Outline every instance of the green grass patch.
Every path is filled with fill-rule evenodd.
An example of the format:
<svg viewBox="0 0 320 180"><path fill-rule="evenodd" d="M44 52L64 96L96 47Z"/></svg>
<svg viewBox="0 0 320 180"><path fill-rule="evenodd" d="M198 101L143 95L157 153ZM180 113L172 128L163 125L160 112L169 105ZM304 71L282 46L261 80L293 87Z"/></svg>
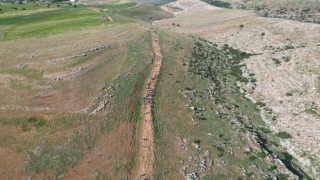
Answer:
<svg viewBox="0 0 320 180"><path fill-rule="evenodd" d="M0 25L1 23L0 31L4 33L3 40L8 40L27 37L35 36L39 36L58 33L66 31L75 30L88 27L97 25L106 24L107 22L102 20L101 14L86 8L76 8L72 9L61 8L48 11L42 11L37 13L24 15L18 15L10 17L0 17Z"/></svg>
<svg viewBox="0 0 320 180"><path fill-rule="evenodd" d="M23 68L25 69L13 69L3 70L2 73L10 74L15 75L22 76L28 79L32 79L37 80L41 78L42 78L43 74L44 73L36 69Z"/></svg>
<svg viewBox="0 0 320 180"><path fill-rule="evenodd" d="M117 9L113 10L112 9L109 11L114 21L123 23L124 22L145 22L150 23L155 20L162 19L170 18L174 16L164 11L159 7L149 5L145 5L143 4L141 5L127 9L115 10Z"/></svg>
<svg viewBox="0 0 320 180"><path fill-rule="evenodd" d="M136 6L138 4L135 2L129 2L127 3L121 3L117 4L119 3L111 4L95 4L81 5L76 6L78 7L85 7L83 8L91 7L103 9L123 9Z"/></svg>

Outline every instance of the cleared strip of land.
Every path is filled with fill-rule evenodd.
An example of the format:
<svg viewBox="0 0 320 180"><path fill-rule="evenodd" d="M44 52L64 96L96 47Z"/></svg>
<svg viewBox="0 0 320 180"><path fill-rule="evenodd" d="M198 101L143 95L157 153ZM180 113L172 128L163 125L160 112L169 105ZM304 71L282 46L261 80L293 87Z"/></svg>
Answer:
<svg viewBox="0 0 320 180"><path fill-rule="evenodd" d="M153 174L154 152L154 146L153 127L153 123L151 107L152 98L158 77L161 69L162 57L159 42L159 38L155 32L151 32L151 40L152 46L154 53L154 65L146 84L144 92L145 101L145 105L143 105L141 109L142 117L141 132L140 139L139 160L138 179L147 179L151 178Z"/></svg>

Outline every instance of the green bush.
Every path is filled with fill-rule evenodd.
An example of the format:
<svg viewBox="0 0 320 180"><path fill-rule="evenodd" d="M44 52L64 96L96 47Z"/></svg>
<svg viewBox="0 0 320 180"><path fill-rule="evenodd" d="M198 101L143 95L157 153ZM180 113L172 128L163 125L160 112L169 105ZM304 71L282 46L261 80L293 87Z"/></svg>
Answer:
<svg viewBox="0 0 320 180"><path fill-rule="evenodd" d="M28 120L29 123L35 123L37 120L37 118L35 117L30 117Z"/></svg>
<svg viewBox="0 0 320 180"><path fill-rule="evenodd" d="M287 139L292 138L291 134L289 134L289 133L285 131L280 131L282 132L278 132L276 135L282 139Z"/></svg>
<svg viewBox="0 0 320 180"><path fill-rule="evenodd" d="M277 169L277 166L273 165L267 168L268 171L273 171Z"/></svg>
<svg viewBox="0 0 320 180"><path fill-rule="evenodd" d="M46 123L46 119L42 118L31 117L28 119L28 123L32 125L37 128L44 126Z"/></svg>
<svg viewBox="0 0 320 180"><path fill-rule="evenodd" d="M38 121L35 125L35 127L39 128L40 127L44 126L46 124L46 120L44 118L40 118L39 120L38 118Z"/></svg>
<svg viewBox="0 0 320 180"><path fill-rule="evenodd" d="M193 142L196 144L200 144L202 142L199 140L194 140Z"/></svg>
<svg viewBox="0 0 320 180"><path fill-rule="evenodd" d="M249 156L249 160L254 161L256 158L256 156Z"/></svg>
<svg viewBox="0 0 320 180"><path fill-rule="evenodd" d="M277 177L278 180L287 180L287 176L284 174L279 174Z"/></svg>
<svg viewBox="0 0 320 180"><path fill-rule="evenodd" d="M262 107L266 106L266 103L259 101L255 103L257 104L255 105Z"/></svg>
<svg viewBox="0 0 320 180"><path fill-rule="evenodd" d="M223 147L218 146L217 148L218 152L218 154L217 152L218 157L223 157L224 155L224 151Z"/></svg>
<svg viewBox="0 0 320 180"><path fill-rule="evenodd" d="M276 65L280 65L281 63L282 62L275 58L272 59Z"/></svg>
<svg viewBox="0 0 320 180"><path fill-rule="evenodd" d="M293 93L289 92L288 93L287 91L286 96L293 96Z"/></svg>
<svg viewBox="0 0 320 180"><path fill-rule="evenodd" d="M217 0L203 0L203 1L208 3L214 6L225 8L231 8L231 4L230 3Z"/></svg>
<svg viewBox="0 0 320 180"><path fill-rule="evenodd" d="M261 151L257 153L257 155L258 157L263 159L267 156L265 152Z"/></svg>
<svg viewBox="0 0 320 180"><path fill-rule="evenodd" d="M259 129L264 133L270 133L272 131L268 128L262 127Z"/></svg>
<svg viewBox="0 0 320 180"><path fill-rule="evenodd" d="M291 45L286 45L284 48L285 50L294 49L295 47Z"/></svg>

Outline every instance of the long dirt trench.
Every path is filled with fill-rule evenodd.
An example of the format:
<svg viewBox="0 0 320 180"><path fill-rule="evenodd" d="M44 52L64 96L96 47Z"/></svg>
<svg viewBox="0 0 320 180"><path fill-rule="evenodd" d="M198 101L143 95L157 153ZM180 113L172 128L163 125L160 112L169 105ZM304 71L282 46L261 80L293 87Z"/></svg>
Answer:
<svg viewBox="0 0 320 180"><path fill-rule="evenodd" d="M155 55L153 63L156 63L152 67L151 72L144 89L143 96L145 97L144 104L141 108L141 118L142 122L141 125L141 129L139 141L139 161L137 179L142 180L148 179L152 179L153 172L154 154L154 144L153 127L152 110L151 112L152 101L152 97L157 81L160 71L162 62L162 58L159 39L158 35L154 31L150 31L152 47Z"/></svg>

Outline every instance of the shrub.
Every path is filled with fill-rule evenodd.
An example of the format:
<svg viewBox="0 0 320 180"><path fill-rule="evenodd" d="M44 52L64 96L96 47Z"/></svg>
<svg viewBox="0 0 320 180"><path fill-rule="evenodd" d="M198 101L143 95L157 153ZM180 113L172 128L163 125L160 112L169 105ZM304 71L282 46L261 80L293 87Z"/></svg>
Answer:
<svg viewBox="0 0 320 180"><path fill-rule="evenodd" d="M202 142L199 140L194 140L193 142L196 144L200 144Z"/></svg>
<svg viewBox="0 0 320 180"><path fill-rule="evenodd" d="M206 0L204 1L214 6L225 8L232 8L230 3L217 0Z"/></svg>
<svg viewBox="0 0 320 180"><path fill-rule="evenodd" d="M263 159L267 156L265 152L261 151L257 153L257 155L258 157Z"/></svg>
<svg viewBox="0 0 320 180"><path fill-rule="evenodd" d="M78 7L76 6L78 5L73 5L74 8Z"/></svg>
<svg viewBox="0 0 320 180"><path fill-rule="evenodd" d="M273 60L276 65L277 65L281 64L281 60L280 62L279 60L275 58L271 59Z"/></svg>
<svg viewBox="0 0 320 180"><path fill-rule="evenodd" d="M38 128L44 126L46 124L46 120L43 118L30 117L28 120L28 123L32 124L34 127Z"/></svg>
<svg viewBox="0 0 320 180"><path fill-rule="evenodd" d="M35 123L37 120L37 118L35 117L30 117L28 120L29 123Z"/></svg>
<svg viewBox="0 0 320 180"><path fill-rule="evenodd" d="M222 147L218 146L217 148L218 152L218 157L223 157L224 153L224 149Z"/></svg>
<svg viewBox="0 0 320 180"><path fill-rule="evenodd" d="M287 176L284 174L279 174L277 177L278 180L287 180Z"/></svg>
<svg viewBox="0 0 320 180"><path fill-rule="evenodd" d="M242 24L241 23L240 28L244 28L244 25Z"/></svg>
<svg viewBox="0 0 320 180"><path fill-rule="evenodd" d="M287 45L283 48L286 50L290 49L294 49L295 47L291 45Z"/></svg>
<svg viewBox="0 0 320 180"><path fill-rule="evenodd" d="M289 92L288 93L287 91L286 96L293 96L293 93Z"/></svg>
<svg viewBox="0 0 320 180"><path fill-rule="evenodd" d="M44 126L46 124L46 120L44 118L40 118L39 120L38 118L37 124L36 122L35 127L39 128L40 127Z"/></svg>
<svg viewBox="0 0 320 180"><path fill-rule="evenodd" d="M254 161L256 158L256 156L249 156L249 160Z"/></svg>
<svg viewBox="0 0 320 180"><path fill-rule="evenodd" d="M261 32L261 36L265 36L265 35L264 31L262 34Z"/></svg>
<svg viewBox="0 0 320 180"><path fill-rule="evenodd" d="M285 57L283 57L283 58L285 62L289 62L291 59L291 57L287 56Z"/></svg>
<svg viewBox="0 0 320 180"><path fill-rule="evenodd" d="M22 10L26 10L26 8L22 8Z"/></svg>
<svg viewBox="0 0 320 180"><path fill-rule="evenodd" d="M270 129L265 127L261 127L260 130L264 133L270 133L272 131Z"/></svg>
<svg viewBox="0 0 320 180"><path fill-rule="evenodd" d="M280 131L282 132L278 132L276 135L280 138L283 139L287 139L292 138L291 134L289 134L289 133L285 131Z"/></svg>
<svg viewBox="0 0 320 180"><path fill-rule="evenodd" d="M277 166L273 165L267 168L268 171L273 171L277 169Z"/></svg>
<svg viewBox="0 0 320 180"><path fill-rule="evenodd" d="M254 78L249 81L252 83L254 83L258 81Z"/></svg>
<svg viewBox="0 0 320 180"><path fill-rule="evenodd" d="M259 101L255 103L257 104L255 105L262 107L266 106L266 103Z"/></svg>

